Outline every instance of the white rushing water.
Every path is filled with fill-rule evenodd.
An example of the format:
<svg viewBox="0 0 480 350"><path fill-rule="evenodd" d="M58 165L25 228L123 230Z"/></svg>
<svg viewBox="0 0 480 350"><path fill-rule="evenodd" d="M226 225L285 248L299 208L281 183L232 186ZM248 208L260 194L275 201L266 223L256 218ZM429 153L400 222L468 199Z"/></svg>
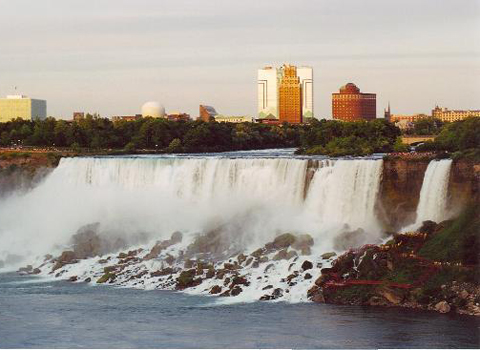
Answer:
<svg viewBox="0 0 480 350"><path fill-rule="evenodd" d="M442 160L434 160L430 162L425 173L420 195L419 202L416 213L417 215L415 223L406 229L414 229L419 227L423 221L428 220L439 222L448 218L447 206L448 192L448 186L452 161L451 159L446 159Z"/></svg>
<svg viewBox="0 0 480 350"><path fill-rule="evenodd" d="M99 221L103 231L119 235L152 239L166 239L174 231L181 231L188 237L220 226L246 248L259 246L273 239L277 234L286 232L309 233L315 240L314 251L333 250L336 237L343 232L361 228L367 233L363 241L375 242L381 234L374 210L382 173L382 160L309 160L284 157L276 158L239 157L235 158L194 156L190 157L114 157L64 158L42 184L27 194L9 197L0 205L0 260L7 254L43 254L49 252L56 246L61 249L80 226Z"/></svg>

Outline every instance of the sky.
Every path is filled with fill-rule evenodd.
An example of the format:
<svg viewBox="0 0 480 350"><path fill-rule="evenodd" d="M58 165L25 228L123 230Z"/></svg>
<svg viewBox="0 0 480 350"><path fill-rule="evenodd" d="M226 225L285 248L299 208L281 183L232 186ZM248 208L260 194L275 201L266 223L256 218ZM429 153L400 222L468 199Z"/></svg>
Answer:
<svg viewBox="0 0 480 350"><path fill-rule="evenodd" d="M480 109L480 0L214 0L0 0L0 97L16 92L47 100L49 115L69 119L74 111L98 112L103 116L140 114L141 105L148 101L160 101L168 112L181 111L197 117L199 104L213 105L219 113L227 115L257 115L257 69L267 65L295 64L312 66L314 71L314 113L317 118L329 118L331 114L331 94L348 82L354 82L362 91L377 93L377 117L383 117L383 110L390 101L393 114L429 113L436 104L453 109Z"/></svg>

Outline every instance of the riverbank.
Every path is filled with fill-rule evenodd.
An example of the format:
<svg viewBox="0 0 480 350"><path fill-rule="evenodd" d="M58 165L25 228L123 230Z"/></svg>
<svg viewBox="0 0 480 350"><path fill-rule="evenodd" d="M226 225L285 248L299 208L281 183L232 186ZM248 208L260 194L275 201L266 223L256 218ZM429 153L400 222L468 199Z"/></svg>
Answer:
<svg viewBox="0 0 480 350"><path fill-rule="evenodd" d="M310 300L323 303L351 305L362 305L411 308L437 311L443 313L456 312L456 313L480 316L480 291L478 254L480 250L479 230L480 224L480 210L475 206L470 206L455 219L437 224L427 220L417 231L395 234L391 240L382 245L369 245L350 250L336 259L330 268L322 269L320 277L315 281L315 285L308 292Z"/></svg>

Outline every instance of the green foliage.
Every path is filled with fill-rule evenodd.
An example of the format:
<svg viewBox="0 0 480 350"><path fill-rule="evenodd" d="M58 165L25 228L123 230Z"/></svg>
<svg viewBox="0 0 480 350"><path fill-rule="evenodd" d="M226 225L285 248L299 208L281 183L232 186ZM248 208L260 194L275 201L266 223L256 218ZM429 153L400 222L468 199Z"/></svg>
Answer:
<svg viewBox="0 0 480 350"><path fill-rule="evenodd" d="M359 156L371 154L375 152L391 152L398 136L400 136L400 130L391 123L387 121L379 119L379 120L359 122L344 122L333 120L312 121L311 124L306 126L304 132L301 136L301 149L300 153L311 154L323 154L333 156L341 156L348 155Z"/></svg>
<svg viewBox="0 0 480 350"><path fill-rule="evenodd" d="M305 126L299 125L271 125L248 123L239 124L196 121L171 121L161 118L144 118L133 121L113 121L93 115L87 115L83 120L69 122L52 118L30 121L17 119L4 123L0 123L0 146L7 146L21 144L27 146L50 146L71 148L76 151L91 149L100 149L123 150L128 153L144 149L168 152L212 152L287 147L298 147Z"/></svg>
<svg viewBox="0 0 480 350"><path fill-rule="evenodd" d="M441 131L444 124L441 120L430 117L424 117L426 118L421 118L413 122L413 128L406 131L407 134L422 135L436 135Z"/></svg>
<svg viewBox="0 0 480 350"><path fill-rule="evenodd" d="M480 210L477 205L472 205L463 211L456 219L452 221L443 229L439 232L431 236L420 250L419 255L430 259L440 261L461 262L470 265L478 264L478 253L480 250Z"/></svg>
<svg viewBox="0 0 480 350"><path fill-rule="evenodd" d="M418 151L446 151L455 154L455 159L466 158L474 160L480 160L480 117L472 117L461 121L458 121L446 124L442 129L434 141L425 142L425 143L417 148Z"/></svg>
<svg viewBox="0 0 480 350"><path fill-rule="evenodd" d="M396 152L407 152L410 150L409 146L403 143L401 137L397 137L397 138L393 146L393 151Z"/></svg>

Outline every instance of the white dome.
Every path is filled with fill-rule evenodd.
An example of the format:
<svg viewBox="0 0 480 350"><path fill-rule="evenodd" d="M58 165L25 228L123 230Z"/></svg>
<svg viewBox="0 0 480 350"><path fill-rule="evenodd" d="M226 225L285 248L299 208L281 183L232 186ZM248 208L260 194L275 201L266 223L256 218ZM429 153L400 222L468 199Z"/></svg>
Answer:
<svg viewBox="0 0 480 350"><path fill-rule="evenodd" d="M142 112L142 117L146 117L161 118L165 117L165 108L159 102L151 101L152 102L148 102L143 105L141 110Z"/></svg>

